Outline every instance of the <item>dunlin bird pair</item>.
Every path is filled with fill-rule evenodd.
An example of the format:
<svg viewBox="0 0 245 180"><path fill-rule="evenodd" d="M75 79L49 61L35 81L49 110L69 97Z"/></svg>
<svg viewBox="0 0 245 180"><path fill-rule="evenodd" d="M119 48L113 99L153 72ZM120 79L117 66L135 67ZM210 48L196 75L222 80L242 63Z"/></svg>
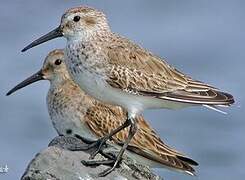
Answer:
<svg viewBox="0 0 245 180"><path fill-rule="evenodd" d="M19 84L6 94L9 95L18 90L34 82L42 80L49 80L51 85L47 97L47 103L49 114L53 124L59 135L70 135L82 137L86 140L95 141L99 138L105 136L116 128L121 126L127 117L127 112L118 106L114 106L102 103L89 96L79 88L79 86L72 81L67 71L64 61L64 54L63 50L58 49L49 53L49 54L46 58L42 68L36 73ZM132 139L127 148L129 153L127 154L141 163L151 167L166 167L189 173L190 174L194 174L194 170L190 165L197 165L197 163L180 153L167 146L147 123L142 116L137 116L135 120L138 125L138 131ZM112 142L117 145L121 146L126 138L128 133L128 129L125 129L112 136Z"/></svg>
<svg viewBox="0 0 245 180"><path fill-rule="evenodd" d="M161 108L176 109L191 106L202 105L212 108L216 106L228 106L234 102L232 95L223 92L213 87L185 75L169 65L162 59L156 56L125 38L112 32L111 31L104 13L92 8L86 7L71 8L62 16L60 25L54 30L38 39L22 50L23 51L55 38L64 36L67 40L64 62L71 77L77 85L89 95L103 102L123 107L127 112L126 120L121 127L110 133L100 140L101 145L115 134L124 128L129 127L128 135L125 139L124 143L116 159L113 167L99 174L103 176L111 172L121 160L122 155L136 133L138 128L137 116L145 109Z"/></svg>

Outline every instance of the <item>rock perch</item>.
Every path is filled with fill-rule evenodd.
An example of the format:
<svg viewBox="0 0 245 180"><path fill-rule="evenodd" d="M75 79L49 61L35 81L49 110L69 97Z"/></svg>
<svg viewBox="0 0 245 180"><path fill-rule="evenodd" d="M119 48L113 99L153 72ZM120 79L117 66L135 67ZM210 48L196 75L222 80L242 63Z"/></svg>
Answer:
<svg viewBox="0 0 245 180"><path fill-rule="evenodd" d="M29 164L21 180L85 180L102 179L117 180L134 180L138 179L147 180L158 180L162 179L162 178L154 174L149 168L135 163L133 160L126 157L123 160L119 168L114 171L105 177L98 178L96 175L109 167L103 165L95 167L85 167L80 161L89 159L89 152L81 151L72 151L68 150L72 146L79 146L86 145L85 143L73 137L58 136L48 145L50 146L37 154L34 158ZM96 159L104 159L104 157L100 154L96 156Z"/></svg>

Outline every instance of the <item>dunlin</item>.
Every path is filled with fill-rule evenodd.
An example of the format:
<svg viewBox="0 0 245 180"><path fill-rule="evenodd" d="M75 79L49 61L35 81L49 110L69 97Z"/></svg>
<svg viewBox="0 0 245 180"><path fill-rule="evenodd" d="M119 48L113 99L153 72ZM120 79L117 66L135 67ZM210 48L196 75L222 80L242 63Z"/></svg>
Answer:
<svg viewBox="0 0 245 180"><path fill-rule="evenodd" d="M17 90L37 81L42 80L50 80L50 86L47 98L48 111L54 127L59 135L78 135L89 140L96 140L106 135L118 127L122 125L127 117L127 112L118 106L109 105L96 100L80 89L78 85L73 82L70 77L64 63L64 54L63 50L58 49L49 53L40 71L36 73L19 84L7 93L8 96ZM187 157L164 144L163 142L142 116L134 118L138 125L138 130L127 148L128 151L134 160L135 158L142 163L154 167L165 167L180 171L193 175L195 170L190 166L198 164ZM121 146L128 134L128 129L125 129L112 136L112 143Z"/></svg>
<svg viewBox="0 0 245 180"><path fill-rule="evenodd" d="M67 10L61 19L61 23L56 29L36 40L22 50L22 52L37 45L52 39L63 36L67 39L67 43L65 51L65 62L68 68L69 73L74 80L85 92L99 100L108 103L120 106L127 110L128 114L126 122L130 124L129 134L112 168L103 174L104 175L112 171L119 162L124 151L137 130L137 123L135 120L136 115L146 109L161 108L176 109L190 106L201 105L212 108L219 105L227 106L235 102L232 95L221 91L211 86L196 80L180 72L168 64L162 59L136 44L125 38L111 31L104 13L93 8L87 7L78 7Z"/></svg>

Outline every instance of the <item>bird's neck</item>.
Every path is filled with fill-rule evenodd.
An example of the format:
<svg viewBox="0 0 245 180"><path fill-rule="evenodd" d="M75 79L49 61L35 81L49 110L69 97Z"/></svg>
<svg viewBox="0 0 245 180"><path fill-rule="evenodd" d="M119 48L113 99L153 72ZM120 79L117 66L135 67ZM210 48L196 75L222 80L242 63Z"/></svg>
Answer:
<svg viewBox="0 0 245 180"><path fill-rule="evenodd" d="M99 31L91 32L87 31L89 32L83 32L74 36L67 37L67 40L68 44L73 43L88 43L102 41L106 39L111 32L110 30L101 30Z"/></svg>
<svg viewBox="0 0 245 180"><path fill-rule="evenodd" d="M60 88L69 81L70 81L68 77L62 76L64 77L57 77L50 80L50 88L53 89L59 89Z"/></svg>

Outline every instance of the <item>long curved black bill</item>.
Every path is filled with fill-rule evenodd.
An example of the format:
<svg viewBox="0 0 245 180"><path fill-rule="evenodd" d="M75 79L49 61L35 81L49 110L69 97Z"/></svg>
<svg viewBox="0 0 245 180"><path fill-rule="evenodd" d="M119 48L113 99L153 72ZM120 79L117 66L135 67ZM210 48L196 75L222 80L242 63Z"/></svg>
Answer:
<svg viewBox="0 0 245 180"><path fill-rule="evenodd" d="M44 35L36 40L34 41L23 49L22 48L21 52L25 52L27 50L36 46L45 42L56 38L64 36L63 35L63 34L61 30L60 26L58 27L45 35Z"/></svg>
<svg viewBox="0 0 245 180"><path fill-rule="evenodd" d="M17 85L6 94L8 96L15 92L16 91L28 85L41 80L44 80L44 78L41 70L39 71L28 78Z"/></svg>

